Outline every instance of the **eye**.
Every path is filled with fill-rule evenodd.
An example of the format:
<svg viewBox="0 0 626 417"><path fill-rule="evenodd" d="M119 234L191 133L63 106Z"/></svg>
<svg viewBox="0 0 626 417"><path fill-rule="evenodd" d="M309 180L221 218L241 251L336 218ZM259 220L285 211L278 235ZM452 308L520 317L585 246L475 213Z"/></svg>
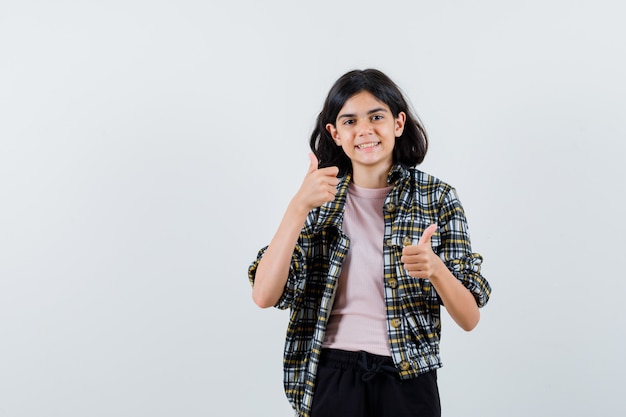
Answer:
<svg viewBox="0 0 626 417"><path fill-rule="evenodd" d="M350 125L354 123L354 120L352 119L347 119L342 123L345 125Z"/></svg>
<svg viewBox="0 0 626 417"><path fill-rule="evenodd" d="M382 120L383 118L383 116L379 114L375 115L373 115L371 119L373 120L371 121Z"/></svg>

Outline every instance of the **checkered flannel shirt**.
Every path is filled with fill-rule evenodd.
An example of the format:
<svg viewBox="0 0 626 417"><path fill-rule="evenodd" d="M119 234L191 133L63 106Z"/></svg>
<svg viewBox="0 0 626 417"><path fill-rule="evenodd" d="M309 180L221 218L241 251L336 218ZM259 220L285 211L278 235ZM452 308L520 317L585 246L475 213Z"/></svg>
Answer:
<svg viewBox="0 0 626 417"><path fill-rule="evenodd" d="M429 280L408 276L400 260L403 247L408 243L417 244L424 230L432 223L439 227L431 239L432 247L453 274L474 296L479 307L486 305L491 292L490 285L480 272L482 256L472 252L465 214L454 188L438 179L415 168L408 169L396 164L389 173L388 184L393 186L384 203L383 280L389 342L392 359L402 379L409 379L442 366L439 351L441 300ZM326 327L332 307L342 263L349 249L349 238L341 230L350 174L340 179L336 199L309 213L293 253L288 280L283 293L275 307L291 311L284 350L284 386L286 395L299 417L308 417L310 413L318 364ZM250 265L248 273L252 286L258 263L267 247L261 249L255 261Z"/></svg>

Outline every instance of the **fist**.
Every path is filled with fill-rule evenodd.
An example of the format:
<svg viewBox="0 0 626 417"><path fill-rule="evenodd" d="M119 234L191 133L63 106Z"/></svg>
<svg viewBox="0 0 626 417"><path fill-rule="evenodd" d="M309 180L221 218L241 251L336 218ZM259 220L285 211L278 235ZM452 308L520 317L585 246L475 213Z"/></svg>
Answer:
<svg viewBox="0 0 626 417"><path fill-rule="evenodd" d="M339 182L337 175L339 171L335 166L318 169L318 160L314 153L309 153L310 164L302 184L296 196L297 200L303 203L308 210L318 207L327 202L333 201L337 192L337 186Z"/></svg>
<svg viewBox="0 0 626 417"><path fill-rule="evenodd" d="M437 229L437 224L431 224L423 233L417 245L404 246L402 254L401 261L409 275L416 278L423 278L430 279L442 265L442 260L433 252L431 244L431 237Z"/></svg>

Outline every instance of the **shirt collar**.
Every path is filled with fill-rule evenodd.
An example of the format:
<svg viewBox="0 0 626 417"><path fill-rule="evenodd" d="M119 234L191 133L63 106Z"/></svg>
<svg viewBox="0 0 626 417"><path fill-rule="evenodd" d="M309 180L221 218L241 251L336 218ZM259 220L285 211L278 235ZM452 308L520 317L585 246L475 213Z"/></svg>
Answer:
<svg viewBox="0 0 626 417"><path fill-rule="evenodd" d="M397 180L407 178L410 174L410 170L401 164L396 163L392 167L388 175L387 180L387 185L394 185Z"/></svg>
<svg viewBox="0 0 626 417"><path fill-rule="evenodd" d="M339 179L339 183L337 186L337 192L333 201L323 204L320 208L319 215L315 226L314 231L318 232L323 229L330 227L340 228L343 218L344 209L348 191L349 185L351 181L351 173L349 173Z"/></svg>
<svg viewBox="0 0 626 417"><path fill-rule="evenodd" d="M351 174L350 172L339 179L338 190L334 200L331 202L326 203L321 206L317 222L314 228L315 232L329 227L333 227L340 229L342 223L345 204L348 192L349 185L351 181ZM394 185L398 180L406 178L410 175L409 169L399 164L394 164L389 172L387 180L388 185Z"/></svg>

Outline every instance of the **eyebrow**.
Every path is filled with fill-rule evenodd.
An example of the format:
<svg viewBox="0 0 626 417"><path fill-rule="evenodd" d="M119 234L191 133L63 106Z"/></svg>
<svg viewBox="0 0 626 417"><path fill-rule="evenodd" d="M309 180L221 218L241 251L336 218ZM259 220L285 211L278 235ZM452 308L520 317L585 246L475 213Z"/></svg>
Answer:
<svg viewBox="0 0 626 417"><path fill-rule="evenodd" d="M374 113L382 112L386 112L388 111L384 108L380 107L379 108L375 108L373 109L368 111L367 114L370 115ZM356 114L342 114L338 116L337 115L337 119L346 118L351 118L356 117Z"/></svg>

